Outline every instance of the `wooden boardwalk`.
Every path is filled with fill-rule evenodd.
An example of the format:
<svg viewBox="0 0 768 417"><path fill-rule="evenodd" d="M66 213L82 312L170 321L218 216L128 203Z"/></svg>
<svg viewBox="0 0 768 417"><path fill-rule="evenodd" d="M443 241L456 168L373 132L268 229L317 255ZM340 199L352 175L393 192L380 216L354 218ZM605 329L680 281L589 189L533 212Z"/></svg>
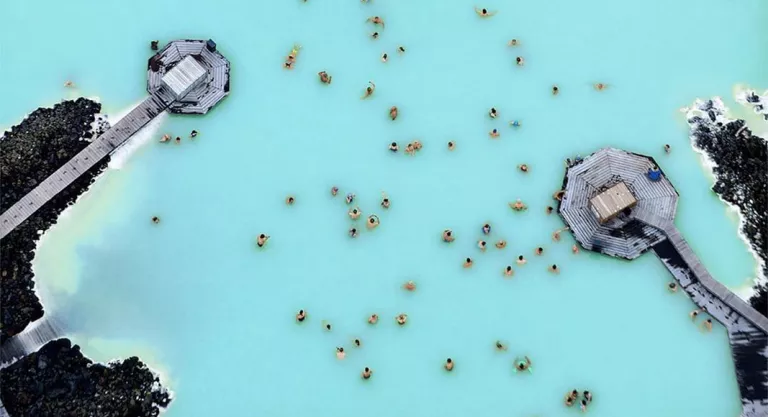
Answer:
<svg viewBox="0 0 768 417"><path fill-rule="evenodd" d="M117 148L168 107L168 103L157 97L150 96L106 132L93 141L90 145L80 152L7 210L0 217L0 238L4 237L33 214L52 198Z"/></svg>

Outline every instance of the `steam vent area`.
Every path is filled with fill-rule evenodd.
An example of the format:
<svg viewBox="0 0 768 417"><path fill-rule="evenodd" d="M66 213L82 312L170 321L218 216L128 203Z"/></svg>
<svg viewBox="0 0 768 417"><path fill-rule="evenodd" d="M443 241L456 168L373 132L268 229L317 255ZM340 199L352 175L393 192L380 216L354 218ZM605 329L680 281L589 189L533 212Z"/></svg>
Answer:
<svg viewBox="0 0 768 417"><path fill-rule="evenodd" d="M759 313L711 276L674 225L679 194L652 157L612 148L605 148L573 163L567 168L563 184L563 195L558 208L559 214L569 228L575 239L584 249L628 260L635 259L648 250L652 250L696 305L717 320L727 329L743 405L742 417L763 417L768 415L768 319Z"/></svg>

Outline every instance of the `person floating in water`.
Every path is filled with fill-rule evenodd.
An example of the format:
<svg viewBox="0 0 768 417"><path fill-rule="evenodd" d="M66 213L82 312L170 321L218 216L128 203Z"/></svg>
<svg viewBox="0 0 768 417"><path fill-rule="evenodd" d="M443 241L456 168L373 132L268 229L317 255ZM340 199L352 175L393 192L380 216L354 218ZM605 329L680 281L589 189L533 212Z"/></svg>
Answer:
<svg viewBox="0 0 768 417"><path fill-rule="evenodd" d="M519 66L524 66L524 58L520 57L522 56L517 56L516 59L516 64Z"/></svg>
<svg viewBox="0 0 768 417"><path fill-rule="evenodd" d="M520 164L519 166L518 164L518 169L522 172L524 173L528 173L529 169L528 165L526 164Z"/></svg>
<svg viewBox="0 0 768 417"><path fill-rule="evenodd" d="M478 15L485 18L494 16L497 12L496 11L492 12L489 12L487 9L483 8L477 8L476 6L475 10Z"/></svg>
<svg viewBox="0 0 768 417"><path fill-rule="evenodd" d="M400 55L404 54L406 52L405 47L401 45L397 47L397 50Z"/></svg>
<svg viewBox="0 0 768 417"><path fill-rule="evenodd" d="M707 318L702 324L702 329L706 330L707 331L711 331L712 329L712 320L711 318Z"/></svg>
<svg viewBox="0 0 768 417"><path fill-rule="evenodd" d="M372 96L375 91L376 86L375 85L372 81L369 81L369 84L366 88L364 96L363 95L362 99L370 98L368 97Z"/></svg>
<svg viewBox="0 0 768 417"><path fill-rule="evenodd" d="M540 256L543 254L544 249L541 247L537 247L534 252L535 252L535 255Z"/></svg>
<svg viewBox="0 0 768 417"><path fill-rule="evenodd" d="M321 323L323 327L326 331L330 331L332 330L332 326L331 323L330 323L325 320L324 319Z"/></svg>
<svg viewBox="0 0 768 417"><path fill-rule="evenodd" d="M524 204L521 200L522 199L517 199L516 202L512 203L508 203L510 207L511 208L516 211L523 211L527 210L527 205Z"/></svg>
<svg viewBox="0 0 768 417"><path fill-rule="evenodd" d="M178 144L182 143L181 142L181 137L177 136L175 139L175 143Z"/></svg>
<svg viewBox="0 0 768 417"><path fill-rule="evenodd" d="M579 253L579 249L577 245L575 244L573 244L571 249L573 254L577 254Z"/></svg>
<svg viewBox="0 0 768 417"><path fill-rule="evenodd" d="M318 74L320 81L325 84L331 84L332 82L332 76L330 76L326 71L322 71L318 73Z"/></svg>
<svg viewBox="0 0 768 417"><path fill-rule="evenodd" d="M668 290L673 293L677 292L678 288L677 282L673 281L669 283L668 284Z"/></svg>
<svg viewBox="0 0 768 417"><path fill-rule="evenodd" d="M556 264L552 264L548 269L551 273L558 274L559 274L560 269L559 268Z"/></svg>
<svg viewBox="0 0 768 417"><path fill-rule="evenodd" d="M353 345L358 348L361 347L361 340L359 338L355 338L354 340L353 338Z"/></svg>
<svg viewBox="0 0 768 417"><path fill-rule="evenodd" d="M293 69L299 52L301 48L301 46L295 43L291 51L287 57L284 63L284 68L287 69Z"/></svg>
<svg viewBox="0 0 768 417"><path fill-rule="evenodd" d="M164 143L165 142L169 142L171 138L172 137L168 134L164 134L160 140L160 142Z"/></svg>
<svg viewBox="0 0 768 417"><path fill-rule="evenodd" d="M559 87L556 85L555 84L552 88L552 95L558 95L559 93Z"/></svg>
<svg viewBox="0 0 768 417"><path fill-rule="evenodd" d="M377 227L380 223L379 218L374 214L373 214L368 217L367 225L366 223L367 228L372 230L373 229Z"/></svg>
<svg viewBox="0 0 768 417"><path fill-rule="evenodd" d="M337 359L342 360L345 358L345 354L344 349L343 347L337 347L336 350L336 355Z"/></svg>
<svg viewBox="0 0 768 417"><path fill-rule="evenodd" d="M516 261L517 264L519 265L523 265L527 263L527 261L524 257L523 255L519 255L517 260Z"/></svg>
<svg viewBox="0 0 768 417"><path fill-rule="evenodd" d="M664 149L665 153L669 154L671 151L671 146L669 144L665 144L664 147Z"/></svg>
<svg viewBox="0 0 768 417"><path fill-rule="evenodd" d="M516 128L521 127L521 122L517 120L511 120L513 121L509 121L509 125Z"/></svg>
<svg viewBox="0 0 768 417"><path fill-rule="evenodd" d="M498 113L495 107L491 107L489 111L489 116L493 119L495 119L498 115Z"/></svg>
<svg viewBox="0 0 768 417"><path fill-rule="evenodd" d="M519 357L515 359L515 370L518 372L526 371L532 372L532 368L531 367L532 363L530 359L526 356L525 355L523 359L519 358Z"/></svg>
<svg viewBox="0 0 768 417"><path fill-rule="evenodd" d="M491 225L488 223L487 223L483 225L482 230L483 234L485 235L489 235L491 232Z"/></svg>
<svg viewBox="0 0 768 417"><path fill-rule="evenodd" d="M405 314L402 313L395 317L395 319L398 325L402 326L406 324L407 322L408 316Z"/></svg>
<svg viewBox="0 0 768 417"><path fill-rule="evenodd" d="M511 47L515 47L519 45L519 41L518 40L513 38L513 39L510 40L507 45Z"/></svg>
<svg viewBox="0 0 768 417"><path fill-rule="evenodd" d="M449 372L453 370L454 366L454 363L452 359L448 357L444 365L444 369Z"/></svg>
<svg viewBox="0 0 768 417"><path fill-rule="evenodd" d="M508 277L512 277L514 275L514 271L512 267L512 266L507 265L509 266L506 266L503 272L504 276Z"/></svg>
<svg viewBox="0 0 768 417"><path fill-rule="evenodd" d="M497 241L495 245L496 248L499 249L503 249L506 247L507 243L505 240L501 239L502 240Z"/></svg>
<svg viewBox="0 0 768 417"><path fill-rule="evenodd" d="M376 31L370 34L371 38L375 40L378 39L379 35L379 32L376 32Z"/></svg>
<svg viewBox="0 0 768 417"><path fill-rule="evenodd" d="M565 231L569 230L569 227L564 227L566 228L559 229L552 233L552 240L556 242L559 242L561 239L561 234L564 230Z"/></svg>
<svg viewBox="0 0 768 417"><path fill-rule="evenodd" d="M601 91L605 90L608 86L607 84L601 83L595 83L594 86L595 90L600 91Z"/></svg>
<svg viewBox="0 0 768 417"><path fill-rule="evenodd" d="M65 87L71 88L75 87L75 85L73 81L69 80L66 80L64 84Z"/></svg>
<svg viewBox="0 0 768 417"><path fill-rule="evenodd" d="M194 138L198 136L198 134L199 134L197 130L192 130L190 134L190 138Z"/></svg>
<svg viewBox="0 0 768 417"><path fill-rule="evenodd" d="M348 193L345 198L346 202L348 205L353 203L355 198L356 197L354 193Z"/></svg>
<svg viewBox="0 0 768 417"><path fill-rule="evenodd" d="M151 219L152 223L157 224L159 224L160 220L161 219L157 216L153 216Z"/></svg>
<svg viewBox="0 0 768 417"><path fill-rule="evenodd" d="M295 199L294 197L289 195L286 199L285 201L287 205L293 205L295 203Z"/></svg>
<svg viewBox="0 0 768 417"><path fill-rule="evenodd" d="M695 321L701 311L699 309L695 309L689 313L689 317L690 317L692 321Z"/></svg>
<svg viewBox="0 0 768 417"><path fill-rule="evenodd" d="M348 234L351 238L356 238L358 235L358 230L355 228L353 227L349 229Z"/></svg>
<svg viewBox="0 0 768 417"><path fill-rule="evenodd" d="M578 390L574 389L569 393L565 395L565 405L569 407L575 404L573 403L578 399L579 395L579 394Z"/></svg>
<svg viewBox="0 0 768 417"><path fill-rule="evenodd" d="M471 268L473 264L473 260L471 258L467 257L464 262L463 265L464 268Z"/></svg>
<svg viewBox="0 0 768 417"><path fill-rule="evenodd" d="M359 208L357 207L353 207L355 208L350 209L348 213L349 217L353 220L357 220L360 216L362 214Z"/></svg>
<svg viewBox="0 0 768 417"><path fill-rule="evenodd" d="M257 246L260 247L264 247L269 239L270 239L270 236L262 233L257 238Z"/></svg>
<svg viewBox="0 0 768 417"><path fill-rule="evenodd" d="M397 153L399 149L399 147L397 143L396 142L392 142L389 146L389 150L394 153Z"/></svg>
<svg viewBox="0 0 768 417"><path fill-rule="evenodd" d="M331 191L331 195L334 197L338 195L339 189L337 186L332 186Z"/></svg>
<svg viewBox="0 0 768 417"><path fill-rule="evenodd" d="M150 46L151 50L156 51L159 49L159 41L157 40L153 40L150 42Z"/></svg>
<svg viewBox="0 0 768 417"><path fill-rule="evenodd" d="M385 209L386 209L390 208L391 202L390 200L385 192L382 192L382 199L380 203L381 207Z"/></svg>
<svg viewBox="0 0 768 417"><path fill-rule="evenodd" d="M371 314L368 319L367 322L372 325L373 325L377 324L378 320L378 315L376 314Z"/></svg>
<svg viewBox="0 0 768 417"><path fill-rule="evenodd" d="M388 62L388 55L386 52L382 54L380 60L384 63Z"/></svg>
<svg viewBox="0 0 768 417"><path fill-rule="evenodd" d="M375 25L379 25L383 28L385 28L385 24L382 18L378 16L372 16L367 19L366 22L370 22L374 24Z"/></svg>
<svg viewBox="0 0 768 417"><path fill-rule="evenodd" d="M368 378L369 380L372 375L372 371L373 372L369 367L365 367L361 375L362 378L367 380Z"/></svg>
<svg viewBox="0 0 768 417"><path fill-rule="evenodd" d="M552 214L552 213L554 209L552 206L547 206L546 209L546 214L548 215Z"/></svg>
<svg viewBox="0 0 768 417"><path fill-rule="evenodd" d="M553 194L553 198L561 202L565 195L565 190L559 190Z"/></svg>
<svg viewBox="0 0 768 417"><path fill-rule="evenodd" d="M489 132L489 136L494 139L496 139L500 137L500 132L497 130L499 129L494 128Z"/></svg>
<svg viewBox="0 0 768 417"><path fill-rule="evenodd" d="M415 291L416 289L416 285L414 281L410 280L411 281L407 281L403 286L404 289L408 291Z"/></svg>
<svg viewBox="0 0 768 417"><path fill-rule="evenodd" d="M586 412L587 410L588 403L586 399L582 399L580 403L580 408L582 412Z"/></svg>
<svg viewBox="0 0 768 417"><path fill-rule="evenodd" d="M307 313L302 309L301 311L300 309L296 315L296 318L297 322L302 322L306 319Z"/></svg>
<svg viewBox="0 0 768 417"><path fill-rule="evenodd" d="M391 120L395 121L398 116L398 110L397 106L392 106L389 111L389 115L391 119Z"/></svg>
<svg viewBox="0 0 768 417"><path fill-rule="evenodd" d="M485 251L487 246L487 242L483 240L479 240L477 244L478 248L482 251L484 252Z"/></svg>
<svg viewBox="0 0 768 417"><path fill-rule="evenodd" d="M453 151L455 148L455 142L451 141L449 141L448 144L448 149L449 151Z"/></svg>
<svg viewBox="0 0 768 417"><path fill-rule="evenodd" d="M495 343L495 346L496 350L501 351L507 351L507 346L504 344L499 340L498 339Z"/></svg>
<svg viewBox="0 0 768 417"><path fill-rule="evenodd" d="M453 242L455 238L454 239L453 233L451 229L445 229L442 234L442 238L444 242L448 243Z"/></svg>
<svg viewBox="0 0 768 417"><path fill-rule="evenodd" d="M407 144L405 151L404 150L405 154L413 156L414 154L415 156L415 151L414 147L412 143L408 143L410 144Z"/></svg>

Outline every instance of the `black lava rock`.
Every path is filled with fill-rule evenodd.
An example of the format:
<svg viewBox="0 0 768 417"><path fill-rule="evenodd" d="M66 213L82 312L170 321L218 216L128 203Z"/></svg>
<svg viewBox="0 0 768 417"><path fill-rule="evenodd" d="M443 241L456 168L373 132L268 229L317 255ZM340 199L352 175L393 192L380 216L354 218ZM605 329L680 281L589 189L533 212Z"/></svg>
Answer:
<svg viewBox="0 0 768 417"><path fill-rule="evenodd" d="M167 407L172 399L149 369L136 357L104 365L94 363L83 356L77 345L73 346L69 339L59 339L47 343L38 351L27 356L4 369L0 375L0 397L10 416L66 417L153 417L158 416L161 409Z"/></svg>
<svg viewBox="0 0 768 417"><path fill-rule="evenodd" d="M88 145L82 138L92 134L92 125L101 109L100 104L81 98L74 101L65 101L50 108L37 109L18 125L5 133L0 142L0 211L5 211L61 166L70 158ZM39 231L47 230L56 220L61 212L89 187L95 177L105 168L109 157L84 174L13 231L0 240L0 332L0 343L23 330L29 323L42 317L43 309L33 290L33 277L31 266ZM100 129L109 128L102 119Z"/></svg>

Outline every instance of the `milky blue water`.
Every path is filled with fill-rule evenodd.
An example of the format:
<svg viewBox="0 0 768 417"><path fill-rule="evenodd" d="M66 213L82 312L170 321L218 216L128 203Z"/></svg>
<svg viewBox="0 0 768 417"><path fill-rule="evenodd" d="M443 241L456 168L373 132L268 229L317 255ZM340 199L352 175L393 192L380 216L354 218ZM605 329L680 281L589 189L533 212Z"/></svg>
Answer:
<svg viewBox="0 0 768 417"><path fill-rule="evenodd" d="M712 180L691 148L680 109L697 97L720 95L729 99L736 84L766 86L765 30L757 27L768 8L762 1L650 1L631 5L607 1L491 2L481 5L499 13L491 19L479 19L469 2L322 1L244 2L79 0L72 2L26 1L3 4L0 92L13 99L0 103L0 123L11 126L36 107L77 95L99 96L110 114L120 113L143 98L150 39L213 38L232 63L232 95L205 117L171 117L144 133L153 139L104 177L45 237L34 262L40 291L49 309L62 317L87 354L101 360L138 353L161 372L176 395L168 416L421 415L572 415L561 399L572 388L594 392L590 416L736 416L741 409L726 334L720 326L705 334L687 316L693 305L684 295L665 291L670 276L652 254L629 263L586 253L572 255L570 235L555 245L549 235L563 223L544 212L563 177L562 159L610 145L656 156L681 194L676 223L715 277L735 289L750 284L756 264L737 235L738 221L709 190ZM328 192L332 185L356 194L361 211L381 217L381 226L352 240L347 235L349 206ZM485 221L493 225L492 241L505 238L509 247L480 253L475 244ZM419 138L425 147L415 158L386 151L389 141L404 144ZM163 132L184 136L194 128L202 134L179 145L156 143ZM282 61L295 42L303 46L294 71L282 70ZM533 374L515 374L510 367L518 354L532 358ZM510 280L500 272L521 253L530 259ZM364 21L375 14L387 21L378 41L367 37L375 28ZM530 205L528 213L512 213L506 204L520 197ZM253 240L262 231L273 236L265 249L257 250ZM447 246L439 240L442 229L453 228L457 241ZM360 100L369 79L378 86L372 99ZM319 84L316 73L325 69L334 77L331 85ZM418 291L408 294L399 287L407 280L416 280ZM372 380L362 382L358 374L367 365L375 371ZM389 211L377 206L383 191L393 200ZM298 326L293 315L303 307L310 319ZM407 312L410 323L398 328L393 316ZM371 312L382 316L375 328L364 323ZM497 338L510 345L504 354L492 349ZM450 375L441 367L448 356L457 367ZM401 110L394 123L387 116L392 104ZM335 359L336 346L347 348L346 360ZM521 162L532 166L527 176L514 169ZM558 277L546 272L552 262L562 267ZM460 267L467 255L476 259L472 269ZM492 105L502 114L496 121L486 115ZM499 141L487 137L493 127L502 131ZM610 85L603 93L591 88L598 81ZM512 118L523 121L519 130L506 126ZM333 323L332 333L321 330L322 319ZM73 91L61 87L68 78L78 85ZM511 37L521 40L517 49L505 45ZM543 258L532 255L536 246L545 246ZM298 200L291 208L283 203L289 194ZM515 56L525 57L525 67L514 66ZM553 83L561 88L557 98L549 94ZM455 152L445 148L449 139L458 143ZM360 337L364 346L354 349L351 339ZM663 143L673 146L671 155L663 155Z"/></svg>

